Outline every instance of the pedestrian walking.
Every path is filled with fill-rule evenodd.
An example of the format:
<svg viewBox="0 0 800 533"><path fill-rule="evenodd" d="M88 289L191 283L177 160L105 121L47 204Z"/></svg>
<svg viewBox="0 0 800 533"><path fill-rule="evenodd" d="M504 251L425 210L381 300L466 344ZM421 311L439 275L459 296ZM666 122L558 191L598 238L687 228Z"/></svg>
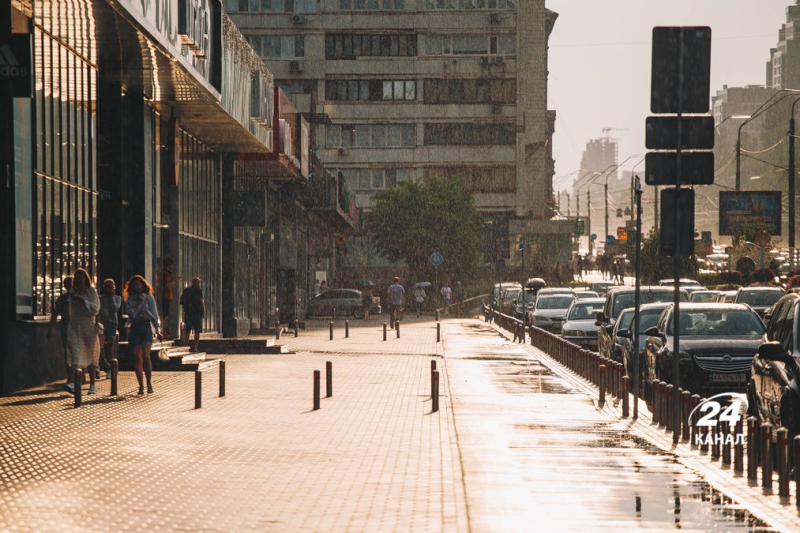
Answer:
<svg viewBox="0 0 800 533"><path fill-rule="evenodd" d="M156 337L160 340L159 321L158 313L152 287L141 275L135 275L128 280L123 292L128 317L126 325L128 343L135 357L135 369L139 387L138 395L144 394L143 371L146 378L148 393L153 393L152 380L152 368L150 353L155 332Z"/></svg>
<svg viewBox="0 0 800 533"><path fill-rule="evenodd" d="M578 254L577 259L577 264L578 278L579 280L583 280L583 273L585 269L585 265L584 258Z"/></svg>
<svg viewBox="0 0 800 533"><path fill-rule="evenodd" d="M180 298L180 303L183 308L184 322L185 326L183 330L185 337L181 339L182 345L188 345L191 333L194 332L194 338L191 344L191 350L195 352L199 352L199 338L202 331L202 324L205 313L205 305L203 292L201 286L201 279L198 277L193 277L191 285L184 290Z"/></svg>
<svg viewBox="0 0 800 533"><path fill-rule="evenodd" d="M63 286L66 292L62 293L56 300L51 317L50 326L47 337L51 341L59 316L60 320L58 327L59 331L59 338L62 349L62 354L64 362L66 374L67 374L65 386L69 389L69 385L72 381L72 374L70 371L70 365L67 358L67 333L70 319L69 312L69 298L73 283L73 276L66 276L63 281Z"/></svg>
<svg viewBox="0 0 800 533"><path fill-rule="evenodd" d="M174 286L176 282L180 280L180 277L174 275L173 270L174 261L170 258L165 258L161 276L162 300L163 332L164 337L168 339L173 337L171 337L169 325L170 321L170 310L172 302L174 298Z"/></svg>
<svg viewBox="0 0 800 533"><path fill-rule="evenodd" d="M99 297L86 270L79 268L73 275L73 286L69 298L69 325L67 329L67 359L73 375L78 368L84 369L90 377L90 387L87 394L96 394L95 373L98 366L100 351L98 335L101 326L97 326L96 319L100 306ZM75 393L75 387L81 387L82 383L73 383L67 387L71 392Z"/></svg>
<svg viewBox="0 0 800 533"><path fill-rule="evenodd" d="M387 289L387 299L389 306L391 328L393 329L396 321L400 320L405 300L405 291L403 287L400 283L400 277L394 277L393 284Z"/></svg>
<svg viewBox="0 0 800 533"><path fill-rule="evenodd" d="M454 291L453 290L455 300L457 317L463 316L464 312L464 303L467 297L467 293L465 289L462 285L460 281L457 281Z"/></svg>
<svg viewBox="0 0 800 533"><path fill-rule="evenodd" d="M446 281L442 287L441 286L440 293L443 301L445 313L449 315L449 309L452 304L453 293L452 289Z"/></svg>
<svg viewBox="0 0 800 533"><path fill-rule="evenodd" d="M416 305L417 317L421 317L421 310L423 305L426 298L426 293L423 287L416 287L414 294Z"/></svg>
<svg viewBox="0 0 800 533"><path fill-rule="evenodd" d="M362 305L364 320L366 321L370 320L371 306L372 308L373 289L371 285L365 285L362 290Z"/></svg>
<svg viewBox="0 0 800 533"><path fill-rule="evenodd" d="M101 290L100 301L100 309L98 318L103 327L103 332L101 354L102 359L106 367L106 378L110 379L111 367L110 361L114 358L114 352L118 327L118 315L122 305L122 298L116 294L116 286L113 279L106 279L103 283Z"/></svg>

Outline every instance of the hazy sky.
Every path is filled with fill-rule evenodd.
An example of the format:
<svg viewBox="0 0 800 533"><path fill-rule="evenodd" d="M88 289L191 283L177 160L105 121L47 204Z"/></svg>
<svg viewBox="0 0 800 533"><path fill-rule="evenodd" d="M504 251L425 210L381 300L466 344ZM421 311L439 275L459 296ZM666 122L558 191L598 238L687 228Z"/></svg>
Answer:
<svg viewBox="0 0 800 533"><path fill-rule="evenodd" d="M549 108L557 111L554 153L556 164L556 179L579 168L581 155L586 141L602 136L604 127L622 128L629 131L610 131L610 136L619 138L619 162L634 154L645 155L644 138L645 119L649 114L651 43L652 27L660 25L706 25L712 28L712 56L711 95L724 85L735 86L765 83L766 64L770 48L777 44L779 27L785 22L785 8L795 0L547 0L546 6L559 14L550 42ZM632 158L623 168L629 169L641 158ZM571 178L558 188L568 189Z"/></svg>

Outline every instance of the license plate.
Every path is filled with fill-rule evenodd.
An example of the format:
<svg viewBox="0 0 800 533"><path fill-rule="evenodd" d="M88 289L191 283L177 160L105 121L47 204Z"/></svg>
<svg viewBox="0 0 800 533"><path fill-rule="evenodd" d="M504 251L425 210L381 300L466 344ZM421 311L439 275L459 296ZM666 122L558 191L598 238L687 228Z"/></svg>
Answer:
<svg viewBox="0 0 800 533"><path fill-rule="evenodd" d="M723 383L727 382L742 383L746 381L746 374L716 374L711 374L711 382Z"/></svg>

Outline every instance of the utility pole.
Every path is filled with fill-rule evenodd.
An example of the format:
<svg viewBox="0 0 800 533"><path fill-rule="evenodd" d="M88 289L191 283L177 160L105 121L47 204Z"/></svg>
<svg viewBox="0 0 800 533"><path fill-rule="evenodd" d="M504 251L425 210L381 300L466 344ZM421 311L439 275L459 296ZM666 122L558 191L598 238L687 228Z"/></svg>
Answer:
<svg viewBox="0 0 800 533"><path fill-rule="evenodd" d="M606 242L606 248L608 244L609 226L609 204L608 181L608 176L607 174L604 186L605 202L605 233L604 242Z"/></svg>
<svg viewBox="0 0 800 533"><path fill-rule="evenodd" d="M634 316L634 336L633 340L634 352L631 381L632 379L633 402L633 418L638 419L638 400L640 393L640 359L641 355L639 351L640 319L641 260L642 202L642 191L639 179L637 175L634 179L635 183L634 190L636 214L635 255L635 293Z"/></svg>
<svg viewBox="0 0 800 533"><path fill-rule="evenodd" d="M794 114L796 104L800 101L800 97L792 103L789 125L789 152L788 175L789 216L788 233L790 257L790 270L795 269L795 227L796 223L795 218L796 214L795 209L796 200L795 195L796 175L795 168L795 135L796 127Z"/></svg>
<svg viewBox="0 0 800 533"><path fill-rule="evenodd" d="M590 186L587 192L587 223L589 243L588 248L589 246L589 255L591 256L593 252L592 230L591 225L591 197L590 195L591 191Z"/></svg>

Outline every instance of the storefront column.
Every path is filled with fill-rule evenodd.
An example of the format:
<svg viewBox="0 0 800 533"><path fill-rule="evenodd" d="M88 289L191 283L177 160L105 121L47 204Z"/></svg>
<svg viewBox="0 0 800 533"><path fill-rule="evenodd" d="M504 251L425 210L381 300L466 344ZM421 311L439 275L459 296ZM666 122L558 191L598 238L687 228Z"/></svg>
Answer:
<svg viewBox="0 0 800 533"><path fill-rule="evenodd" d="M234 188L234 154L223 154L221 158L222 192L222 202L223 210L221 228L222 274L221 284L222 288L222 333L224 338L237 337L237 323L235 313L235 274L236 270L235 257L235 238L234 234L235 222L234 216L228 211L232 203Z"/></svg>

